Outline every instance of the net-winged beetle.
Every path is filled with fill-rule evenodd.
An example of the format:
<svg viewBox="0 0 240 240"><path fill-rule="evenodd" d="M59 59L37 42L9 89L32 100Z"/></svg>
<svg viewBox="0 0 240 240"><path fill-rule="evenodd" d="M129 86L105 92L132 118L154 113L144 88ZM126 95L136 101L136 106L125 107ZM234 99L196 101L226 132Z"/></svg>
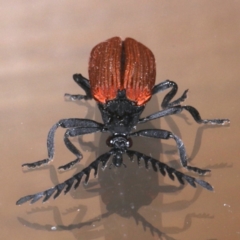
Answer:
<svg viewBox="0 0 240 240"><path fill-rule="evenodd" d="M184 180L194 187L196 187L196 183L209 190L213 190L212 186L205 181L186 175L151 157L137 151L128 149L132 146L132 137L140 136L161 139L174 139L178 149L182 166L187 169L202 175L210 171L188 165L185 147L181 139L170 131L158 129L148 129L135 131L136 125L142 123L155 119L170 115L178 114L184 110L188 111L197 123L222 125L231 122L227 119L201 119L199 112L193 106L184 106L180 104L187 98L187 89L179 99L171 101L177 92L178 87L175 82L167 80L155 86L156 69L154 54L147 47L133 39L128 38L123 41L118 37L114 37L95 46L91 52L89 64L89 81L80 74L75 74L73 77L76 83L85 91L86 95L75 95L65 94L72 100L83 100L95 99L102 116L103 123L99 123L93 120L73 118L60 120L50 129L47 140L48 158L36 162L23 164L22 167L34 168L48 163L53 159L54 153L54 136L58 127L66 128L64 139L65 145L76 157L76 159L58 168L64 170L69 169L81 160L83 154L70 142L69 137L73 137L98 132L107 132L111 134L107 141L107 145L111 148L108 152L101 155L87 167L64 182L53 187L45 191L23 197L17 201L17 205L30 201L34 203L44 196L43 202L47 201L54 193L53 198L57 198L61 192L67 193L73 185L75 189L79 186L81 179L85 175L85 183L87 183L92 168L96 176L99 163L102 163L103 169L111 158L111 165L118 167L124 165L122 155L127 154L131 160L135 155L139 163L142 159L146 166L151 163L152 167L156 172L158 169L163 176L167 173L172 180L176 177L181 184L184 184ZM140 117L144 109L146 104L154 94L161 92L170 88L172 88L164 98L162 104L162 110L143 118Z"/></svg>

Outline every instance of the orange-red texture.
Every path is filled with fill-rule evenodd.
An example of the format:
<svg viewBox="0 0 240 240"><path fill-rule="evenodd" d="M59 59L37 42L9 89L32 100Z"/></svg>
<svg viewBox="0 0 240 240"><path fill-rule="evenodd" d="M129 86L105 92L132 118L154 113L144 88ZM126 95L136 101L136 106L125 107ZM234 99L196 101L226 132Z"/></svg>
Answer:
<svg viewBox="0 0 240 240"><path fill-rule="evenodd" d="M105 103L116 98L118 90L126 90L126 97L138 105L142 105L148 101L151 97L152 89L155 83L156 73L156 67L154 55L147 47L133 39L127 38L123 41L118 37L114 37L95 46L91 52L89 64L89 77L92 95L98 102Z"/></svg>

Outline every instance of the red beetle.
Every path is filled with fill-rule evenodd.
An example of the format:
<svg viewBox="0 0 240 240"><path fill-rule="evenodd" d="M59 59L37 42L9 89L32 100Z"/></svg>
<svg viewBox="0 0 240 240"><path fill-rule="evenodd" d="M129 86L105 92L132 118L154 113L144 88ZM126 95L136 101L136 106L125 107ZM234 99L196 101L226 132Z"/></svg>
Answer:
<svg viewBox="0 0 240 240"><path fill-rule="evenodd" d="M182 166L187 169L202 175L210 171L194 167L188 165L185 147L181 139L170 131L158 129L150 129L135 131L135 126L140 123L144 123L148 121L170 115L177 114L185 110L189 112L197 123L209 124L218 124L222 125L231 122L227 119L201 119L199 112L193 106L183 106L179 104L187 98L187 89L180 98L171 101L177 92L178 87L175 82L167 80L155 86L156 69L154 54L147 47L133 39L128 38L123 41L117 36L95 46L91 52L89 64L89 81L80 74L75 74L73 77L76 83L85 91L86 95L75 95L65 94L72 100L79 100L83 99L88 100L94 98L97 103L102 116L103 123L99 123L93 120L73 118L61 120L50 129L47 140L48 158L32 163L28 163L21 165L30 168L38 167L51 161L54 155L54 136L55 132L58 127L67 128L64 138L65 145L76 157L76 159L58 168L64 170L69 169L81 160L82 155L78 149L70 142L69 137L73 137L100 131L101 132L107 132L111 134L107 141L107 145L111 148L108 152L101 155L87 167L64 182L42 192L26 196L18 200L16 204L19 205L30 200L32 204L44 196L43 202L47 201L53 194L55 199L63 190L66 194L73 185L75 189L79 186L81 179L85 175L85 183L88 182L90 172L93 168L96 176L100 161L104 169L110 158L114 166L119 167L123 164L122 154L127 154L131 160L135 155L140 163L142 159L147 167L150 162L154 170L159 171L164 175L167 173L172 180L176 177L182 185L186 180L191 186L196 187L196 183L209 190L213 190L212 186L206 182L184 174L153 158L137 151L129 150L132 145L131 137L141 136L162 139L174 139L178 149ZM170 92L165 96L161 105L163 109L144 118L140 118L146 104L154 94L161 92L170 88Z"/></svg>

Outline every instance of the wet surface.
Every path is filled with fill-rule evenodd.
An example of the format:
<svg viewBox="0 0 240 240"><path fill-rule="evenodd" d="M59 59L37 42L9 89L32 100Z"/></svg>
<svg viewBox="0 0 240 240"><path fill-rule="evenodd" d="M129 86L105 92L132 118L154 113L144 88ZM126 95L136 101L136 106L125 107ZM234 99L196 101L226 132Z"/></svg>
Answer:
<svg viewBox="0 0 240 240"><path fill-rule="evenodd" d="M240 238L240 218L239 195L240 184L239 137L239 123L240 51L240 31L239 1L183 1L179 2L159 1L147 4L139 1L117 2L95 2L83 1L73 4L66 1L42 1L37 3L8 1L1 9L0 79L1 83L0 118L1 135L0 140L1 157L0 180L0 213L1 239L87 239L194 239L215 240ZM160 128L170 130L183 139L192 166L212 169L212 173L202 178L192 173L187 174L207 181L214 186L214 193L199 187L195 189L187 184L183 186L155 172L151 168L146 170L143 163L138 168L137 161L132 162L126 157L124 161L128 168L99 170L97 179L92 174L88 186L81 185L77 190L45 203L15 205L16 200L23 196L45 190L67 179L85 167L108 149L105 143L107 136L99 133L73 139L74 144L82 151L84 157L79 165L67 172L58 172L58 167L74 159L73 155L65 148L63 141L64 130L58 129L56 136L56 154L54 160L47 166L30 171L22 171L21 164L47 158L46 139L50 127L60 119L73 117L94 119L101 122L100 115L94 101L70 102L64 100L64 93L78 94L82 92L72 79L72 74L81 73L87 77L88 58L90 51L96 44L114 36L131 37L141 42L152 50L155 55L157 63L157 83L169 78L179 84L179 97L185 89L189 89L189 96L185 103L197 108L203 118L229 118L231 122L230 126L205 126L197 124L187 112L140 125L138 129L151 128ZM173 140L160 141L155 139L135 138L133 148L162 161L182 172L186 172L180 165L176 146ZM145 109L144 116L160 110L160 104L165 92L153 97Z"/></svg>

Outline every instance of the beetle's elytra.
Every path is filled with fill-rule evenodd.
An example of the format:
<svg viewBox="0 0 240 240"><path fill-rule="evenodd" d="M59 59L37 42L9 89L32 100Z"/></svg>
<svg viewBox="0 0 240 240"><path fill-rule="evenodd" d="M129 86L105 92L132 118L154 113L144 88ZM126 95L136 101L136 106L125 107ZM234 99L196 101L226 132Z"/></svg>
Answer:
<svg viewBox="0 0 240 240"><path fill-rule="evenodd" d="M185 147L181 139L170 131L158 129L148 129L135 131L136 125L155 119L170 115L178 114L184 110L188 111L197 123L222 125L231 122L227 119L202 119L199 113L194 107L180 104L187 98L187 89L178 99L171 101L177 92L178 87L175 82L168 80L155 85L156 70L154 54L147 47L133 39L128 38L123 41L117 36L95 46L91 52L89 64L89 81L80 74L75 74L73 77L75 81L84 91L86 95L78 95L64 94L72 100L86 100L95 99L102 116L103 124L92 120L75 118L63 119L53 125L49 132L47 140L48 158L36 162L23 164L22 167L35 168L48 163L53 159L54 153L54 136L58 127L67 128L64 137L64 142L66 146L76 157L76 159L58 168L64 170L69 169L79 162L82 157L81 153L72 143L68 138L98 132L107 132L111 134L106 143L111 148L108 152L101 155L87 167L64 182L44 191L23 197L16 202L17 206L29 200L32 204L43 197L43 202L47 201L53 194L55 199L64 190L65 194L74 186L75 190L79 185L83 175L87 184L92 168L96 176L99 164L101 161L103 169L110 160L114 166L119 167L123 164L122 154L127 154L131 160L135 156L139 163L142 159L147 167L150 163L155 171L159 171L163 175L167 174L173 181L175 177L182 185L185 181L195 188L197 183L208 190L213 190L212 186L207 182L187 175L151 157L130 149L132 145L132 137L141 136L162 139L174 139L178 149L181 163L183 167L202 175L210 171L188 165ZM162 104L162 110L145 117L140 118L146 104L154 94L161 92L170 88L171 89L168 94L164 97Z"/></svg>
<svg viewBox="0 0 240 240"><path fill-rule="evenodd" d="M99 102L104 104L111 100L116 99L118 91L125 90L127 99L139 105L142 105L150 99L152 94L152 89L155 83L156 72L155 61L153 53L147 48L133 39L128 38L124 41L117 37L116 37L99 44L95 47L93 49L90 56L89 67L89 78L92 96Z"/></svg>

